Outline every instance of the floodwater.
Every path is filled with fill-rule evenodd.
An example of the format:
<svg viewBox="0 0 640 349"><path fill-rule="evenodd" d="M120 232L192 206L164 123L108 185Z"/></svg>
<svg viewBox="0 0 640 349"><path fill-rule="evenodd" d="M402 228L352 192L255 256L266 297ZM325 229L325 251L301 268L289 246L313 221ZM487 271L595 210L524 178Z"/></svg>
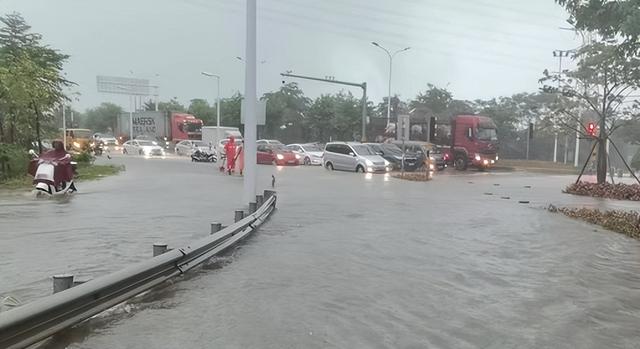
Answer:
<svg viewBox="0 0 640 349"><path fill-rule="evenodd" d="M89 322L46 344L46 348L542 348L636 348L640 342L640 242L545 210L547 204L639 209L637 204L569 196L559 191L572 177L500 173L469 173L462 175L439 175L430 183L403 182L383 175L358 175L305 167L278 169L262 166L260 173L262 185L269 183L271 172L277 177L278 209L262 229L227 257L152 296ZM113 159L125 162L129 170L120 176L82 185L84 192L65 203L2 197L1 230L0 294L14 294L27 300L50 292L50 274L65 272L94 277L149 256L153 241L162 240L178 246L207 233L209 221L229 217L237 206L242 181L215 173L212 166L173 160Z"/></svg>

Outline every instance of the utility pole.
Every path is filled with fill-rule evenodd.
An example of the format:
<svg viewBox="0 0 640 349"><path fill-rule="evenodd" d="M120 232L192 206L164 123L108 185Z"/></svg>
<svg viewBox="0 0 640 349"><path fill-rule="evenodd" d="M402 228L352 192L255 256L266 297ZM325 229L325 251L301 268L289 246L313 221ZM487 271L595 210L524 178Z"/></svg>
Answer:
<svg viewBox="0 0 640 349"><path fill-rule="evenodd" d="M359 83L355 83L342 81L331 79L325 79L287 73L281 73L280 75L284 77L289 77L303 79L326 82L343 85L359 87L363 89L362 104L362 134L361 141L364 142L366 141L366 127L367 107L366 103L367 99L367 82Z"/></svg>
<svg viewBox="0 0 640 349"><path fill-rule="evenodd" d="M217 142L213 145L215 148L221 139L220 136L220 111L221 107L220 102L220 94L221 88L220 90L221 79L220 75L208 73L209 72L201 72L201 74L208 77L212 77L217 79L217 98L216 103L217 109L216 107L217 113L217 128L216 132ZM220 155L220 152L217 148L216 150Z"/></svg>
<svg viewBox="0 0 640 349"><path fill-rule="evenodd" d="M256 77L257 73L256 58L257 34L257 0L247 0L246 31L246 53L245 76L245 104L246 110L244 120L244 144L245 164L243 184L243 201L246 203L252 202L255 198L256 192L257 162L257 122L256 117L257 105L257 81Z"/></svg>
<svg viewBox="0 0 640 349"><path fill-rule="evenodd" d="M66 135L66 120L65 105L63 100L62 107L62 114L63 132L63 142L64 150L68 149L67 148Z"/></svg>
<svg viewBox="0 0 640 349"><path fill-rule="evenodd" d="M559 58L558 82L558 89L560 92L561 86L561 80L560 80L562 73L562 58L564 57L568 57L571 52L573 52L574 51L564 50L554 50L553 52L553 56ZM554 149L553 162L556 163L557 161L557 156L558 136L558 132L556 131L554 135Z"/></svg>
<svg viewBox="0 0 640 349"><path fill-rule="evenodd" d="M410 49L410 47L405 48L397 51L392 54L391 52L376 42L372 42L372 46L373 45L381 49L386 52L389 58L389 73L388 90L387 113L387 127L389 126L390 122L391 95L392 72L392 67L393 59L397 53L406 51Z"/></svg>

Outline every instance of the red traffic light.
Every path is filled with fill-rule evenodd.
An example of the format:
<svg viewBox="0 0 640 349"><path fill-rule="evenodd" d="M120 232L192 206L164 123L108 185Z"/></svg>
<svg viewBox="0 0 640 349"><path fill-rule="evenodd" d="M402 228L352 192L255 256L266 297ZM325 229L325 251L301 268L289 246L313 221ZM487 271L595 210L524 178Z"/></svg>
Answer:
<svg viewBox="0 0 640 349"><path fill-rule="evenodd" d="M595 123L591 122L589 122L587 126L587 133L591 136L595 136L596 131L596 127Z"/></svg>

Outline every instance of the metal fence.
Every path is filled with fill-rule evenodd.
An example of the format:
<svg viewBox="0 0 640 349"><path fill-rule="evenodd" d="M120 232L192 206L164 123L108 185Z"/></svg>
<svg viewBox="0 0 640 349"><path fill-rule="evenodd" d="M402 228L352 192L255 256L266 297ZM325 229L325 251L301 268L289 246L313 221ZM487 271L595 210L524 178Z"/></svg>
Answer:
<svg viewBox="0 0 640 349"><path fill-rule="evenodd" d="M256 203L251 203L249 213L245 218L241 211L237 211L235 223L185 247L169 251L152 258L119 271L96 279L0 314L0 348L23 348L40 341L66 328L83 321L101 312L119 304L172 278L180 275L228 249L247 236L265 221L276 207L276 196L274 191L265 191L263 196L256 196Z"/></svg>

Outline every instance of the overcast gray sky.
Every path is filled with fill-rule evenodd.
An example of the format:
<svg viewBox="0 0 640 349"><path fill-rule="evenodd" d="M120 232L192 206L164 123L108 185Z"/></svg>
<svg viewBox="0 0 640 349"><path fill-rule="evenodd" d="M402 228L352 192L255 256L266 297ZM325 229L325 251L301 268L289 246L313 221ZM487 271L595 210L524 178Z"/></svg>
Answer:
<svg viewBox="0 0 640 349"><path fill-rule="evenodd" d="M465 99L488 98L536 89L543 69L557 70L557 59L552 56L553 49L573 49L580 43L572 32L557 29L566 25L567 14L552 0L292 0L258 0L258 59L267 62L258 66L258 93L279 88L283 80L278 74L289 69L301 75L330 76L343 80L368 83L370 97L377 103L387 94L388 56L369 42L374 41L393 50L411 46L411 50L398 55L394 61L393 91L405 99L412 98L429 83L448 87L456 97ZM109 100L128 108L128 97L97 93L95 75L130 76L149 79L160 86L160 97L164 100L174 96L186 104L190 98L206 98L213 102L216 93L214 81L199 75L204 70L223 76L222 94L226 97L244 88L244 65L234 57L244 55L245 0L0 0L0 14L16 11L22 14L35 31L44 35L45 42L71 56L66 68L69 78L80 85L75 90L82 95L73 107L81 110ZM298 81L307 96L314 97L339 90L339 86L309 81Z"/></svg>

